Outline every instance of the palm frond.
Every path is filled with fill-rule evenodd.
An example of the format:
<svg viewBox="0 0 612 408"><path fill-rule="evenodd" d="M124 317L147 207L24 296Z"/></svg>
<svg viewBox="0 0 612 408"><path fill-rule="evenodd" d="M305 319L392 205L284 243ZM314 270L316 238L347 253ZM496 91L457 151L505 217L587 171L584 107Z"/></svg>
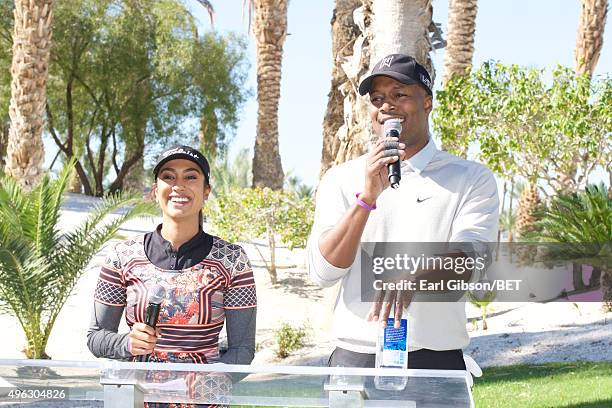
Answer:
<svg viewBox="0 0 612 408"><path fill-rule="evenodd" d="M78 280L93 257L107 241L115 235L121 224L138 216L155 214L154 203L142 203L140 197L132 195L116 195L107 197L77 229L62 236L59 232L60 206L69 175L74 163L69 163L56 181L51 181L47 175L29 192L24 192L12 179L5 177L0 180L0 308L11 313L19 320L27 339L26 355L30 358L39 358L45 355L46 344L56 319Z"/></svg>
<svg viewBox="0 0 612 408"><path fill-rule="evenodd" d="M197 0L206 10L208 13L211 24L214 28L214 9L211 3L207 0Z"/></svg>
<svg viewBox="0 0 612 408"><path fill-rule="evenodd" d="M44 293L50 272L49 267L44 258L39 257L28 243L23 241L19 242L14 241L0 248L0 287L0 310L12 313L19 321L26 335L35 335L36 329L40 327L40 317L44 308L46 298L40 294Z"/></svg>
<svg viewBox="0 0 612 408"><path fill-rule="evenodd" d="M594 258L601 257L603 248L607 247L612 238L612 200L608 197L607 188L601 183L597 185L590 185L582 192L569 194L562 193L555 197L547 208L543 208L539 212L540 218L538 222L539 230L534 234L534 238L547 242L565 243L562 250L558 252L566 257L581 258Z"/></svg>
<svg viewBox="0 0 612 408"><path fill-rule="evenodd" d="M0 240L4 237L8 237L12 234L23 235L22 226L20 222L20 215L25 212L29 201L19 185L15 180L7 176L3 176L0 182L0 230L2 233Z"/></svg>
<svg viewBox="0 0 612 408"><path fill-rule="evenodd" d="M76 161L73 157L63 168L57 180L51 181L47 175L43 180L32 192L33 211L32 215L36 215L36 220L33 239L36 244L35 249L41 254L49 253L58 245L60 238L58 226L59 222L61 205L63 200L63 195Z"/></svg>
<svg viewBox="0 0 612 408"><path fill-rule="evenodd" d="M126 222L135 218L148 215L155 215L157 210L155 204L151 202L142 202L141 198L136 194L127 195L123 194L115 194L102 201L88 218L75 230L65 235L58 253L61 262L55 270L55 275L62 283L58 290L50 293L55 305L49 319L49 331L57 316L85 269L92 259L108 241L115 237L120 226ZM109 221L101 222L119 209L125 209Z"/></svg>

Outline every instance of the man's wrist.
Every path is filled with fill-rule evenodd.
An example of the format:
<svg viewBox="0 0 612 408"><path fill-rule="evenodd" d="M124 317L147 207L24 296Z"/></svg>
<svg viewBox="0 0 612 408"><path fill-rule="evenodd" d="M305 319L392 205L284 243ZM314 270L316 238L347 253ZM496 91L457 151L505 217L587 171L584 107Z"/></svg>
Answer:
<svg viewBox="0 0 612 408"><path fill-rule="evenodd" d="M362 192L357 194L357 199L363 202L374 209L376 206L376 198L371 195L364 192Z"/></svg>
<svg viewBox="0 0 612 408"><path fill-rule="evenodd" d="M366 194L362 193L358 193L354 195L357 200L357 205L369 211L375 210L376 208L376 199L371 198L371 197Z"/></svg>

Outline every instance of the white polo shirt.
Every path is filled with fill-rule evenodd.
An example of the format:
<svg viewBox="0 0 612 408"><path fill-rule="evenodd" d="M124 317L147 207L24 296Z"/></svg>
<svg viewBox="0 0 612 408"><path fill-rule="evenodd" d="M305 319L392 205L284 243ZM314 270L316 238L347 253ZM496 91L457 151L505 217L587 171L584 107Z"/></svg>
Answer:
<svg viewBox="0 0 612 408"><path fill-rule="evenodd" d="M401 182L398 189L387 188L377 199L377 209L371 211L360 242L493 242L497 235L499 202L496 182L491 171L481 164L463 159L439 150L431 138L428 144L411 158L401 162ZM339 268L332 265L322 256L318 244L321 234L331 229L355 202L355 194L364 190L366 155L329 169L321 181L317 192L315 218L307 249L309 274L312 280L321 286L328 287L341 280L341 286L334 310L334 337L338 347L361 353L375 353L377 323L365 320L372 303L361 302L361 263L359 255L349 268ZM463 349L469 343L464 302L412 302L404 313L408 320L408 347L410 351L425 348L435 350Z"/></svg>

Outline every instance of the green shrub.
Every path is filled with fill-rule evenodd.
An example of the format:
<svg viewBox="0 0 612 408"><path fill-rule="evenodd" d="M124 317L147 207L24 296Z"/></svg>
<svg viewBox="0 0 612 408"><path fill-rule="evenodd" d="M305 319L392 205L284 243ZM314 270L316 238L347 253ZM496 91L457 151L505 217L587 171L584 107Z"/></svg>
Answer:
<svg viewBox="0 0 612 408"><path fill-rule="evenodd" d="M289 357L290 353L303 347L305 343L305 338L307 335L307 330L306 326L296 328L286 322L284 322L279 329L275 330L275 337L277 346L276 355L281 358Z"/></svg>
<svg viewBox="0 0 612 408"><path fill-rule="evenodd" d="M314 203L311 197L299 197L292 192L276 191L266 188L231 188L224 194L215 197L215 204L207 207L207 218L211 221L214 231L221 237L230 241L247 242L259 237L266 237L270 253L270 263L262 256L274 284L277 282L275 255L277 239L288 245L289 249L304 248L311 229L314 213Z"/></svg>

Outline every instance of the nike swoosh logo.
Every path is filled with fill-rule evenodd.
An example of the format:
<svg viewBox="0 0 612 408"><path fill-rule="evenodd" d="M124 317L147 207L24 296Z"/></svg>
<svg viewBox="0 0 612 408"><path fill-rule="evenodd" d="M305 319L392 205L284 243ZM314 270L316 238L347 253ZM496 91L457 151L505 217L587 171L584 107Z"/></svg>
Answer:
<svg viewBox="0 0 612 408"><path fill-rule="evenodd" d="M431 196L423 199L419 199L417 196L417 203L420 203L429 199L432 198Z"/></svg>

